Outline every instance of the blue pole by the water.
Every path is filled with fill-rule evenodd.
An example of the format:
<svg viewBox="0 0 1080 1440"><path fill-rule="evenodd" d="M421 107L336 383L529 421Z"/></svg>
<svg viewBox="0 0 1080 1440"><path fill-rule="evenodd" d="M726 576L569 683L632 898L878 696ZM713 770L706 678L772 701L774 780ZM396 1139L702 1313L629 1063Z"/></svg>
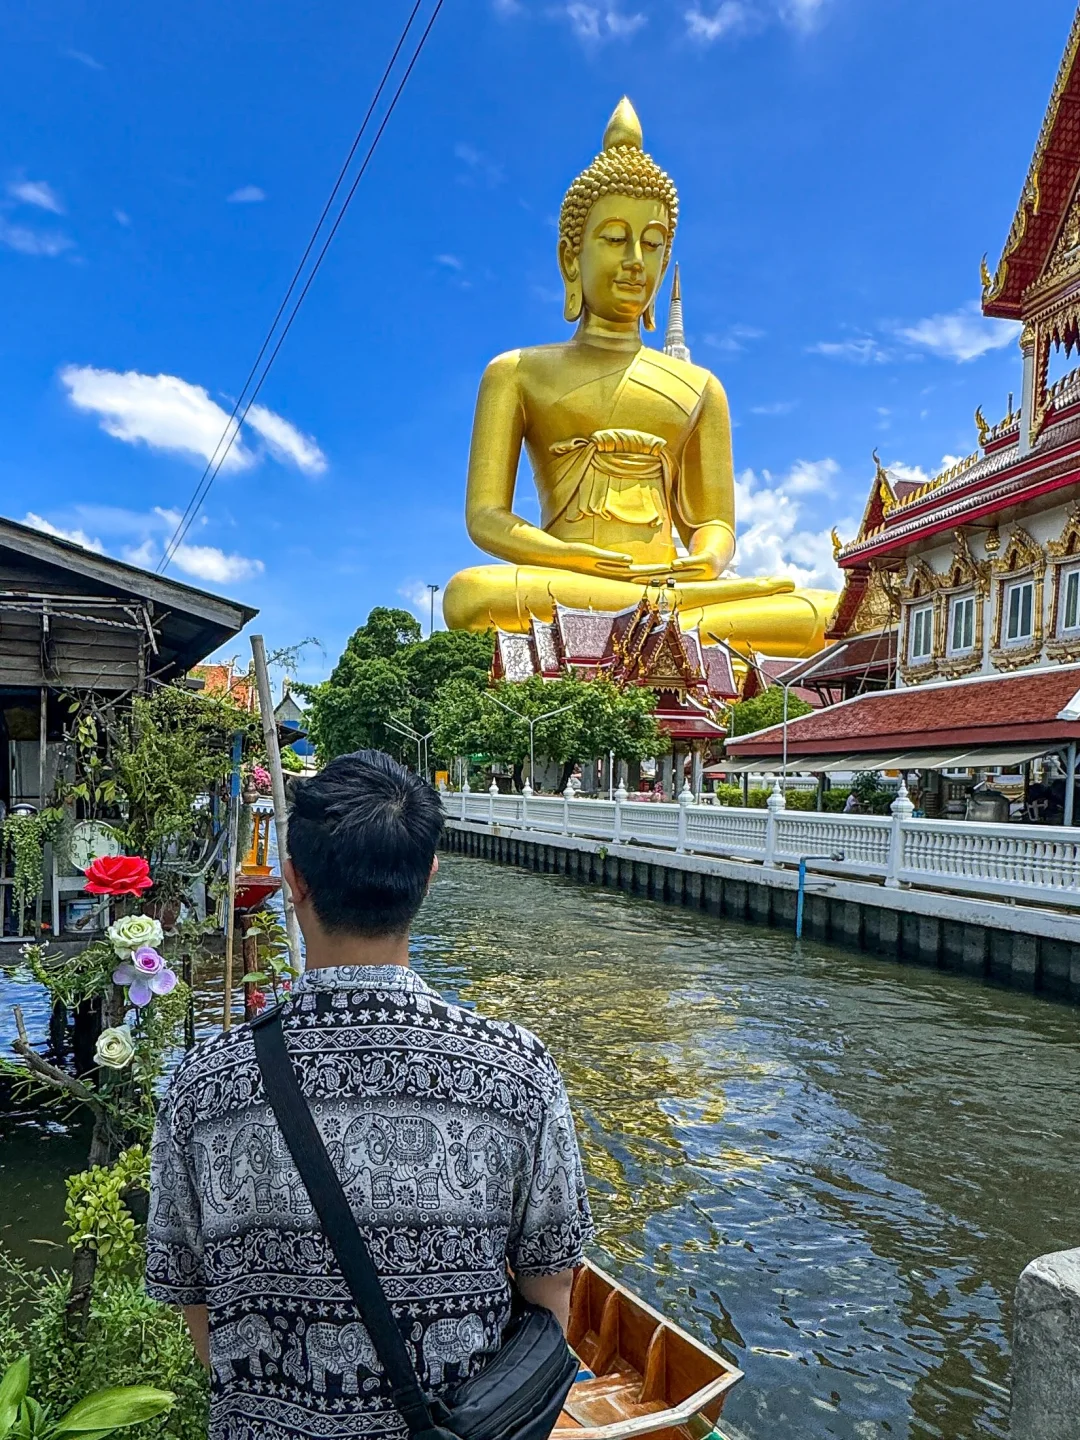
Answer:
<svg viewBox="0 0 1080 1440"><path fill-rule="evenodd" d="M807 866L807 857L802 857L799 862L799 871L796 920L796 939L801 939L803 926L805 886Z"/></svg>

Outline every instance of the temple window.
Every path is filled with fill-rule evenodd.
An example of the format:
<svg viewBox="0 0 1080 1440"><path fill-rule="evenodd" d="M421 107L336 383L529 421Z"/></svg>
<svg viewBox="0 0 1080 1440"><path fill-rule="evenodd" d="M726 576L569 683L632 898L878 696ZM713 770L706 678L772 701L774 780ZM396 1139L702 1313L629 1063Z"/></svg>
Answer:
<svg viewBox="0 0 1080 1440"><path fill-rule="evenodd" d="M1073 568L1064 572L1061 577L1061 603L1059 629L1061 634L1070 634L1080 631L1080 568Z"/></svg>
<svg viewBox="0 0 1080 1440"><path fill-rule="evenodd" d="M915 661L930 659L933 652L934 605L924 605L912 610L910 617L910 660Z"/></svg>
<svg viewBox="0 0 1080 1440"><path fill-rule="evenodd" d="M964 654L973 650L975 638L975 594L956 595L950 600L949 623L949 654Z"/></svg>
<svg viewBox="0 0 1080 1440"><path fill-rule="evenodd" d="M1030 578L1006 586L1004 594L1005 610L1005 629L1004 640L1006 644L1015 644L1031 641L1034 631L1034 583Z"/></svg>

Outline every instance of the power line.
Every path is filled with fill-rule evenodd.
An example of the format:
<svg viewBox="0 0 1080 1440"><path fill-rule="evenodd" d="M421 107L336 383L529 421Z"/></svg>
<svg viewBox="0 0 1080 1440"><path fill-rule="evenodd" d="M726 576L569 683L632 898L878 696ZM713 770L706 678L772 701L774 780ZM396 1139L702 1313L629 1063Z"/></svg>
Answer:
<svg viewBox="0 0 1080 1440"><path fill-rule="evenodd" d="M416 0L414 4L327 201L236 401L225 428L166 547L157 568L160 573L165 571L191 528L259 393L328 250L428 38L444 2L438 0L334 222L254 388L245 401L245 396L257 372L343 182L423 2Z"/></svg>

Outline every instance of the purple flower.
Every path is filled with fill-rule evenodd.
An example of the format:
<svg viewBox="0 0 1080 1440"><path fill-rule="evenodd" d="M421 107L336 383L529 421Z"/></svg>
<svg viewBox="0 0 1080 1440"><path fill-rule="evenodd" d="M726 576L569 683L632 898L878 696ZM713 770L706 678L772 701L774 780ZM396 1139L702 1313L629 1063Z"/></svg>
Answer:
<svg viewBox="0 0 1080 1440"><path fill-rule="evenodd" d="M147 1006L155 994L166 995L173 990L177 982L177 975L167 967L162 956L150 946L143 946L138 949L112 973L114 983L128 987L128 1001L137 1008Z"/></svg>
<svg viewBox="0 0 1080 1440"><path fill-rule="evenodd" d="M165 966L165 962L162 956L153 948L149 946L142 946L135 950L132 957L132 962L136 970L144 976L157 975Z"/></svg>

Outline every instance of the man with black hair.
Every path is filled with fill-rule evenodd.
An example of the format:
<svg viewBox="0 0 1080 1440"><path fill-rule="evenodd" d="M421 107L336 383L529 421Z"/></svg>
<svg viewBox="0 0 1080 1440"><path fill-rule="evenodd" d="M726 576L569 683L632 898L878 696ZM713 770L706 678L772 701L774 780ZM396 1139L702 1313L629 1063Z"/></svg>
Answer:
<svg viewBox="0 0 1080 1440"><path fill-rule="evenodd" d="M539 1040L523 1029L444 1002L409 966L409 927L437 870L443 810L432 788L380 751L363 751L337 759L294 789L285 866L306 948L306 970L284 1005L283 1030L291 1062L357 1218L425 1390L437 1394L472 1374L498 1346L511 1311L510 1270L522 1295L567 1320L571 1279L592 1226L568 1099L557 1068ZM180 1064L159 1113L154 1136L146 1286L151 1297L183 1307L199 1354L211 1371L210 1440L346 1439L401 1440L406 1432L376 1355L266 1100L249 1027L243 1025L198 1047Z"/></svg>

